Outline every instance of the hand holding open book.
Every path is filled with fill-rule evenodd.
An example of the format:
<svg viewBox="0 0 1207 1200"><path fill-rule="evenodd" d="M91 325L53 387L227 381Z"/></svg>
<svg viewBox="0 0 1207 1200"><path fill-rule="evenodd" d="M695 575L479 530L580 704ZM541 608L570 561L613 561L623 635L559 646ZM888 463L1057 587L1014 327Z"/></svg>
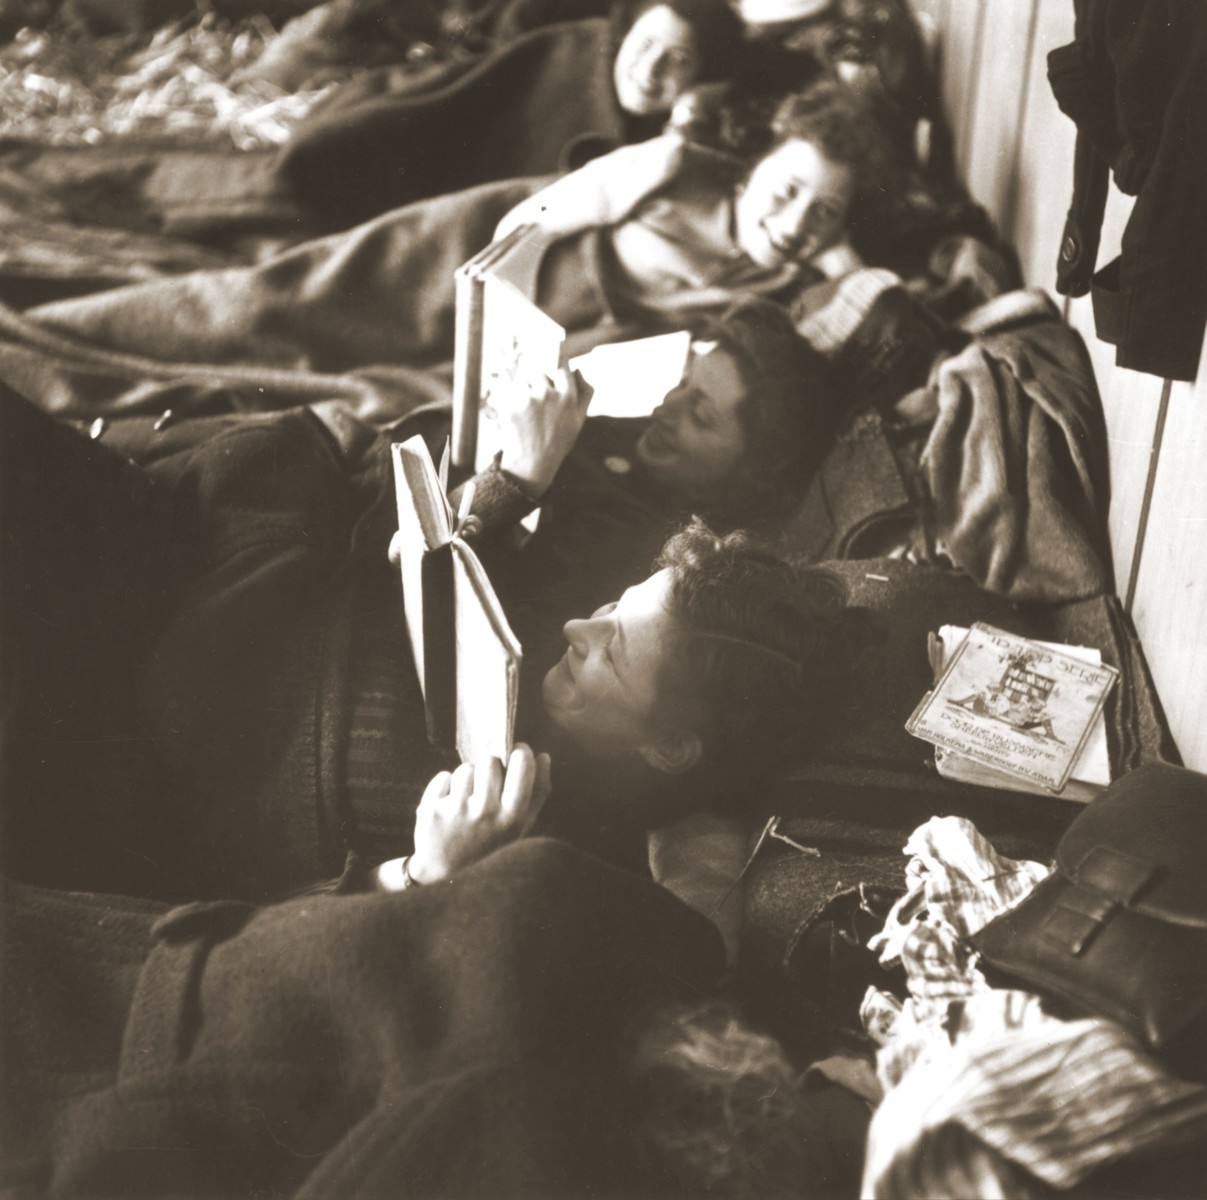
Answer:
<svg viewBox="0 0 1207 1200"><path fill-rule="evenodd" d="M581 433L592 395L592 388L576 373L560 370L551 378L545 377L544 388L517 381L506 399L506 417L498 423L498 448L508 472L522 483L531 496L538 497L549 488L559 468Z"/></svg>
<svg viewBox="0 0 1207 1200"><path fill-rule="evenodd" d="M483 249L456 272L456 337L453 391L452 465L482 471L500 450L504 450L503 465L514 475L521 476L503 444L518 406L543 393L546 383L576 372L591 390L586 396L578 384L583 417L589 401L592 415L631 417L649 415L681 378L687 362L690 334L678 332L599 346L566 362L564 329L531 300L546 233L533 227L522 227Z"/></svg>

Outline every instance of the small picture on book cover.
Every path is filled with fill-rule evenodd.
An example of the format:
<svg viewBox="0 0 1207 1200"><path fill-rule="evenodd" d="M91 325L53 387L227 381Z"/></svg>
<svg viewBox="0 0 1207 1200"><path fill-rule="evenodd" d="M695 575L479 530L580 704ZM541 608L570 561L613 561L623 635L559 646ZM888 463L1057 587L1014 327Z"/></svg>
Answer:
<svg viewBox="0 0 1207 1200"><path fill-rule="evenodd" d="M979 623L973 626L934 688L923 699L906 724L908 732L931 743L1026 780L1055 793L1065 785L1119 672L1113 666L1091 663L1055 648Z"/></svg>
<svg viewBox="0 0 1207 1200"><path fill-rule="evenodd" d="M480 405L475 470L486 470L502 443L501 426L509 409L531 394L541 394L548 378L561 367L565 330L505 280L489 275L484 279L480 377Z"/></svg>

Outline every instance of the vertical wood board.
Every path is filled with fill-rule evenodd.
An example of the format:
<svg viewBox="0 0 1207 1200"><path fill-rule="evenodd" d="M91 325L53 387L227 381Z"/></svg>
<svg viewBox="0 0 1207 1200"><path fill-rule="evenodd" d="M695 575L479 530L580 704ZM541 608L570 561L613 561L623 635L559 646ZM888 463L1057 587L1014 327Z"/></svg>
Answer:
<svg viewBox="0 0 1207 1200"><path fill-rule="evenodd" d="M971 135L976 80L980 55L980 29L986 0L951 0L947 6L940 48L941 85L944 104L952 130L957 170L962 178L967 178L968 144Z"/></svg>
<svg viewBox="0 0 1207 1200"><path fill-rule="evenodd" d="M1207 772L1207 467L1207 354L1203 356L1196 384L1173 384L1143 547L1133 617L1176 740L1187 766Z"/></svg>
<svg viewBox="0 0 1207 1200"><path fill-rule="evenodd" d="M1159 408L1162 380L1115 366L1115 347L1100 341L1095 335L1090 298L1084 297L1071 302L1069 309L1069 323L1081 333L1089 350L1102 400L1107 433L1111 486L1111 500L1108 520L1118 594L1123 597L1132 567L1144 495L1150 467L1153 438Z"/></svg>
<svg viewBox="0 0 1207 1200"><path fill-rule="evenodd" d="M974 198L984 205L1000 228L1010 229L1017 202L1015 187L1019 161L1025 147L1019 143L1024 107L1032 71L1031 43L1035 0L1017 0L1009 4L990 4L985 7L979 31L980 52L971 111L971 126L967 139L964 178Z"/></svg>
<svg viewBox="0 0 1207 1200"><path fill-rule="evenodd" d="M1034 32L1030 51L1031 63L1018 141L1019 153L1012 184L1016 198L1010 227L1027 285L1045 287L1055 300L1056 268L1062 232L1072 193L1075 126L1058 108L1048 83L1046 60L1049 51L1072 40L1073 30L1072 5L1037 0Z"/></svg>

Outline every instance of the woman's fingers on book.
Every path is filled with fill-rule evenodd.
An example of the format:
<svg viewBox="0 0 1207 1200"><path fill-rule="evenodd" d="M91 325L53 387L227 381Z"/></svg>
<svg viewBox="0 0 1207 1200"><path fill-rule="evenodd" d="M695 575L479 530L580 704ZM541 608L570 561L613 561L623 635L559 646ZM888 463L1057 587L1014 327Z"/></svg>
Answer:
<svg viewBox="0 0 1207 1200"><path fill-rule="evenodd" d="M426 806L430 807L449 793L451 785L452 775L447 771L441 771L434 776L428 784L420 801L420 806Z"/></svg>
<svg viewBox="0 0 1207 1200"><path fill-rule="evenodd" d="M524 833L543 805L547 787L542 790L541 784L542 774L539 762L529 746L520 742L514 748L508 762L500 815L501 822L518 833ZM547 767L544 775L547 780Z"/></svg>
<svg viewBox="0 0 1207 1200"><path fill-rule="evenodd" d="M473 771L473 790L469 808L469 815L476 820L487 820L496 819L500 814L501 797L504 783L504 769L499 759L491 758L488 763L482 764Z"/></svg>
<svg viewBox="0 0 1207 1200"><path fill-rule="evenodd" d="M589 405L592 398L594 390L592 386L582 375L580 371L574 370L570 376L570 378L579 407L585 411Z"/></svg>

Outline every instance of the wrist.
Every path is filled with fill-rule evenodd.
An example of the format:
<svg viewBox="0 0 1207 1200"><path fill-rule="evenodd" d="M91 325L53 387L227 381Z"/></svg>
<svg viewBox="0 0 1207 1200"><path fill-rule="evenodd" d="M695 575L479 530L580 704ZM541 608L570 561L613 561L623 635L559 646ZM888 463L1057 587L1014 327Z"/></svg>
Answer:
<svg viewBox="0 0 1207 1200"><path fill-rule="evenodd" d="M412 866L414 858L413 854L384 862L374 869L374 882L377 890L396 892L423 886L429 880L418 878Z"/></svg>
<svg viewBox="0 0 1207 1200"><path fill-rule="evenodd" d="M859 269L864 265L862 259L849 243L844 241L836 244L822 251L813 258L812 265L828 279L838 279Z"/></svg>
<svg viewBox="0 0 1207 1200"><path fill-rule="evenodd" d="M525 497L534 503L540 499L548 489L552 481L547 473L524 463L509 464L505 462L501 464L502 473L511 480Z"/></svg>
<svg viewBox="0 0 1207 1200"><path fill-rule="evenodd" d="M406 880L405 886L414 888L426 886L440 882L448 877L447 869L435 868L415 852L403 859L403 870Z"/></svg>

